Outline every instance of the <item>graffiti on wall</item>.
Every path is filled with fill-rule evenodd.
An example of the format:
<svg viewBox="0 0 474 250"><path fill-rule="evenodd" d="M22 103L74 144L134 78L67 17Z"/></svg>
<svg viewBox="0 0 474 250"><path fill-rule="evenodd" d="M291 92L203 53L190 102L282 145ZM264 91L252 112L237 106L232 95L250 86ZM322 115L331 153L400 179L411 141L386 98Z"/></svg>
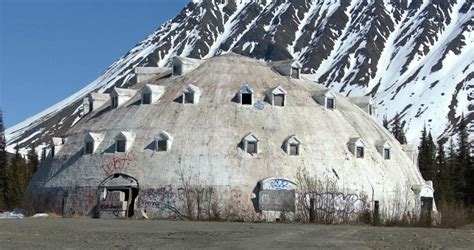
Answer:
<svg viewBox="0 0 474 250"><path fill-rule="evenodd" d="M272 189L279 190L286 190L290 189L291 185L289 181L284 179L275 179L271 181L270 182L270 186Z"/></svg>
<svg viewBox="0 0 474 250"><path fill-rule="evenodd" d="M123 155L118 156L114 156L110 161L105 164L104 163L101 167L107 175L112 175L112 174L121 172L132 162L136 159L136 155L132 152L128 152Z"/></svg>
<svg viewBox="0 0 474 250"><path fill-rule="evenodd" d="M328 213L343 213L352 214L354 213L359 214L364 212L366 208L367 204L367 197L360 197L356 194L330 193L306 193L305 206L310 209L310 199L313 198L315 199L314 205L314 209Z"/></svg>
<svg viewBox="0 0 474 250"><path fill-rule="evenodd" d="M174 189L169 185L161 188L141 190L138 201L138 207L147 212L148 213L157 214L160 216L179 219L183 219L186 217L182 212L184 207L185 195L184 189L180 188Z"/></svg>

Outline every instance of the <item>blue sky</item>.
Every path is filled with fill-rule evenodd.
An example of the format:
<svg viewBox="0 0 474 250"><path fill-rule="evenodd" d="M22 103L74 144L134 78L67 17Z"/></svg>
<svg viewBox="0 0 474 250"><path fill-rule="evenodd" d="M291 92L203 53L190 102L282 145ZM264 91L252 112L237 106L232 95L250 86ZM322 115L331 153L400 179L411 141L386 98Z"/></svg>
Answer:
<svg viewBox="0 0 474 250"><path fill-rule="evenodd" d="M179 12L190 0L0 0L0 106L3 110L6 127L12 126L58 102L77 91L96 78L109 66L166 21L176 16Z"/></svg>

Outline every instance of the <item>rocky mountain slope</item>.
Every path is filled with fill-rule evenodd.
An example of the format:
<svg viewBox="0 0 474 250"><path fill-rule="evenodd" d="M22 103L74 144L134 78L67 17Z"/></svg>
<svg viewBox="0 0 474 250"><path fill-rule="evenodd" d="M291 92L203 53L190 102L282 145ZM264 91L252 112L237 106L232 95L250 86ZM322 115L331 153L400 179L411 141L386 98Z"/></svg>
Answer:
<svg viewBox="0 0 474 250"><path fill-rule="evenodd" d="M31 143L40 144L54 135L59 135L72 126L81 118L82 98L91 91L108 92L114 86L128 87L136 84L133 68L139 66L166 66L174 55L196 58L207 58L230 51L244 55L269 61L296 58L303 64L304 72L313 80L349 96L372 94L378 103L379 119L385 114L391 120L397 111L401 113L406 124L408 141L416 142L422 127L426 124L435 136L444 137L452 134L452 128L462 113L473 120L474 56L474 15L473 0L366 0L356 1L334 0L193 0L173 19L163 25L112 65L93 82L72 96L23 122L7 129L6 134L10 150L18 143L22 149Z"/></svg>

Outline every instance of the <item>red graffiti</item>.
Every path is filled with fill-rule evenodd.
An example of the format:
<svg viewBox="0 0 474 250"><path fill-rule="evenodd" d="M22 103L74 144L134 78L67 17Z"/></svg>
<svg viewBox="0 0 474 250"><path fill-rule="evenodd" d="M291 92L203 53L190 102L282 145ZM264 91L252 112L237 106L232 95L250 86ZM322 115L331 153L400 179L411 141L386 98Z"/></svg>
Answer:
<svg viewBox="0 0 474 250"><path fill-rule="evenodd" d="M127 154L121 156L113 157L110 162L103 165L102 164L102 168L107 175L110 175L116 173L121 172L136 158L135 154L131 153L125 153Z"/></svg>

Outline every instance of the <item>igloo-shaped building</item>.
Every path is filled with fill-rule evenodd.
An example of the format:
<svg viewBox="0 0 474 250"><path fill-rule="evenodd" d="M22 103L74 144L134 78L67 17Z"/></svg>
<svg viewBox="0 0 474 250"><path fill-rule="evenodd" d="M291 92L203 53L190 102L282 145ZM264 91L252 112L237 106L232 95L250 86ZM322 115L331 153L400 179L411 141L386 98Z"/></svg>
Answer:
<svg viewBox="0 0 474 250"><path fill-rule="evenodd" d="M402 204L411 211L436 210L433 200L433 187L423 179L413 160L413 151L407 152L373 116L353 103L350 99L334 93L302 76L285 75L268 63L230 53L205 60L192 60L196 65L182 74L173 74L172 68L159 70L160 74L133 85L133 96L111 109L113 94L109 103L92 110L63 136L64 143L54 156L45 156L29 188L33 194L35 207L39 210L50 208L59 213L71 213L104 217L129 217L139 214L159 218L193 218L202 219L213 217L247 220L273 220L284 215L288 218L298 218L298 213L305 213L310 207L335 213L358 214L368 211L398 213L394 209ZM148 89L160 89L152 101L142 101L143 93L155 93ZM321 186L331 183L332 189L310 189L308 179Z"/></svg>

